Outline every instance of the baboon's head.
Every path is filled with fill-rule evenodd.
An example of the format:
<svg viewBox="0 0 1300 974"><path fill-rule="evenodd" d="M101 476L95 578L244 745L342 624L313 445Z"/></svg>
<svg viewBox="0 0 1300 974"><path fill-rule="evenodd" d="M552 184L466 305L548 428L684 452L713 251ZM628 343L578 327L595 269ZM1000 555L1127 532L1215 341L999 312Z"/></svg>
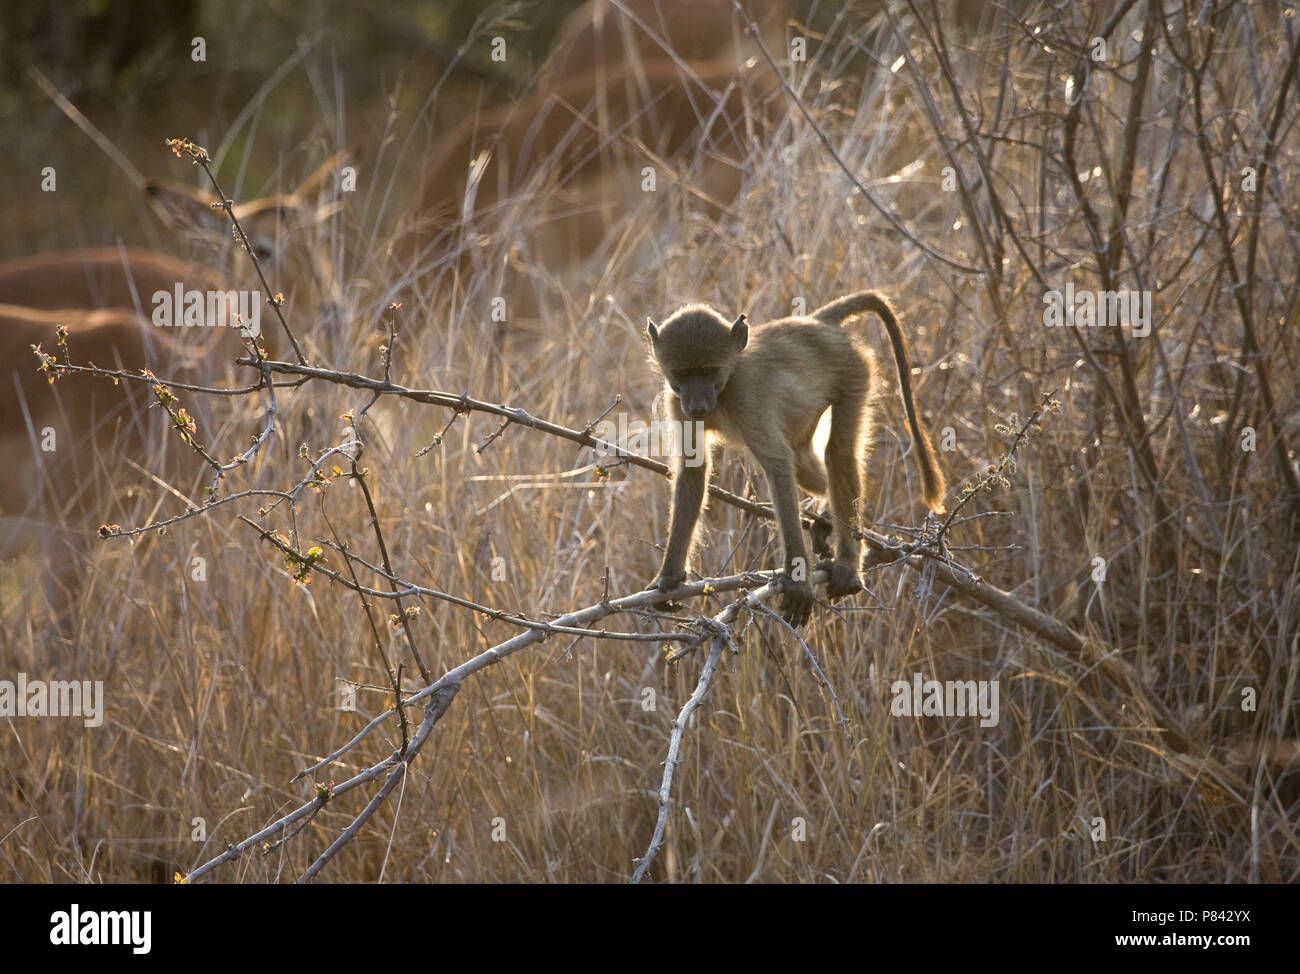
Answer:
<svg viewBox="0 0 1300 974"><path fill-rule="evenodd" d="M713 412L747 342L748 328L743 313L730 326L720 314L706 306L691 306L677 311L660 327L647 318L647 330L655 360L671 390L679 399L684 417L693 420L703 420Z"/></svg>

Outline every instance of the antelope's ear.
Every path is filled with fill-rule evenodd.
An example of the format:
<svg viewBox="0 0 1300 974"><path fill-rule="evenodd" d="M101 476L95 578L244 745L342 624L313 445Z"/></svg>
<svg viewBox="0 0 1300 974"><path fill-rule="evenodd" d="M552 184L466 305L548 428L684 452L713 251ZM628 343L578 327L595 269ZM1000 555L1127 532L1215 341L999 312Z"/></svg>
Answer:
<svg viewBox="0 0 1300 974"><path fill-rule="evenodd" d="M659 336L659 332L655 324L651 318L647 317L647 326L646 328L647 334L652 343L657 343Z"/></svg>
<svg viewBox="0 0 1300 974"><path fill-rule="evenodd" d="M731 327L731 337L732 343L736 351L742 350L747 346L748 330L746 316L743 312L733 323Z"/></svg>
<svg viewBox="0 0 1300 974"><path fill-rule="evenodd" d="M343 167L348 164L355 165L357 152L351 148L346 148L329 157L304 179L295 191L293 195L305 198L313 194L326 198L335 198L338 194L338 183Z"/></svg>
<svg viewBox="0 0 1300 974"><path fill-rule="evenodd" d="M323 204L317 207L312 214L310 220L312 225L321 224L342 210L344 206L342 199L338 199L331 202Z"/></svg>
<svg viewBox="0 0 1300 974"><path fill-rule="evenodd" d="M217 202L216 197L185 185L167 180L145 179L142 189L149 204L167 225L182 232L222 232L229 224L225 213L212 207Z"/></svg>

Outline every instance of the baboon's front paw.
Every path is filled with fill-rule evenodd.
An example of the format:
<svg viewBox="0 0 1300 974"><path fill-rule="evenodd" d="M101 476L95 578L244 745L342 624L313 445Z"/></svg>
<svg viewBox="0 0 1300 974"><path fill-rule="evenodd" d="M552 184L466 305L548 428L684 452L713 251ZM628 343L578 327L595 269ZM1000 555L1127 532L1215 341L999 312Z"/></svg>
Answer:
<svg viewBox="0 0 1300 974"><path fill-rule="evenodd" d="M833 562L823 562L818 565L818 569L824 569L830 573L830 578L826 590L827 598L834 600L862 591L863 587L861 583L857 572L852 566Z"/></svg>
<svg viewBox="0 0 1300 974"><path fill-rule="evenodd" d="M781 609L782 616L793 628L799 628L808 622L815 599L811 585L806 581L796 581L784 572L776 576L783 590Z"/></svg>
<svg viewBox="0 0 1300 974"><path fill-rule="evenodd" d="M661 592L670 591L680 586L685 580L685 575L668 576L660 574L650 585L648 590L657 590ZM676 611L683 608L681 603L673 600L663 599L654 603L655 607L671 611Z"/></svg>
<svg viewBox="0 0 1300 974"><path fill-rule="evenodd" d="M685 580L685 574L670 575L660 574L651 584L648 588L663 591L670 591L682 585Z"/></svg>

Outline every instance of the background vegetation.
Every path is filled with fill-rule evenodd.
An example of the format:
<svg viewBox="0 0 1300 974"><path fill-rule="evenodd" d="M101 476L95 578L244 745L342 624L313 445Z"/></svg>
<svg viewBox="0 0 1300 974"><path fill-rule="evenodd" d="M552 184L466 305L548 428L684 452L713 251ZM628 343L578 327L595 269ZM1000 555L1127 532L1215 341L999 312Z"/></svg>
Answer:
<svg viewBox="0 0 1300 974"><path fill-rule="evenodd" d="M1295 9L1286 3L1027 4L1020 18L981 26L926 5L794 8L790 32L809 37L810 62L784 67L815 125L797 112L750 156L744 194L716 221L668 190L617 223L597 260L565 273L515 257L510 270L534 282L540 310L501 339L476 286L420 287L384 246L425 155L470 107L523 93L569 3L505 10L496 26L520 54L493 66L480 37L427 112L423 103L475 22L476 4L123 3L5 10L0 162L6 172L4 256L124 240L184 254L187 245L151 218L126 181L30 82L21 67L34 62L147 174L196 179L160 142L184 134L212 148L236 200L291 186L333 151L355 148L361 189L301 241L328 253L344 290L341 314L299 300L288 313L316 363L382 375L386 305L400 299L393 380L504 403L580 430L611 406L648 420L658 388L639 334L645 318L697 299L759 322L864 286L885 289L904 312L926 424L955 434L941 461L952 484L983 474L1010 446L997 426L1053 392L1063 407L1019 453L1008 484L980 494L950 536L953 559L1087 640L1075 658L999 613L903 566L874 567L856 603L817 611L806 635L848 720L846 744L827 696L788 629L761 617L746 626L685 736L665 847L650 875L672 881L1295 881L1300 872L1296 453L1300 245L1300 142ZM92 731L73 721L5 720L0 728L0 876L29 882L171 880L315 795L294 773L345 742L391 702L358 598L321 576L300 587L282 557L227 507L136 545L103 545L71 635L52 627L32 583L35 555L3 565L3 671L105 681L108 719ZM555 636L468 679L404 781L322 874L333 881L625 881L650 839L670 724L694 686L703 655L667 666L658 643ZM398 576L536 620L640 589L653 577L666 527L668 484L650 471L615 464L604 478L590 450L486 416L385 399L359 425L384 537ZM365 393L317 383L281 393L281 432L260 463L228 488L293 484L317 454L347 437L339 415L367 404ZM253 500L238 511L308 546L345 538L363 558L378 560L363 501L345 476L260 520ZM891 383L862 506L863 526L899 533L919 516L917 473ZM365 789L333 799L294 838L219 867L208 879L266 881L297 878L366 804ZM1065 286L1152 291L1152 335L1043 327L1043 293ZM1001 723L892 717L890 684L913 676L1001 681ZM429 599L412 630L434 676L518 632L509 623ZM697 567L706 576L775 566L780 544L770 523L713 502ZM204 435L233 453L262 419L254 401L213 408ZM314 780L341 780L392 752L399 732L390 722ZM134 507L104 514L125 526L177 511L175 499L144 485ZM724 487L766 500L758 470L732 450L717 468ZM398 628L384 637L409 689L421 686ZM893 229L843 174L835 155L911 233ZM1148 700L1178 722L1181 748L1150 729ZM654 618L622 614L602 625L653 632ZM35 192L41 165L59 167L59 193ZM362 684L355 713L340 709L341 680ZM713 615L735 597L721 592L689 607ZM208 38L207 64L189 61L187 37ZM1107 659L1124 663L1134 685L1103 678ZM194 556L206 558L207 581L191 579ZM964 189L943 191L948 165Z"/></svg>

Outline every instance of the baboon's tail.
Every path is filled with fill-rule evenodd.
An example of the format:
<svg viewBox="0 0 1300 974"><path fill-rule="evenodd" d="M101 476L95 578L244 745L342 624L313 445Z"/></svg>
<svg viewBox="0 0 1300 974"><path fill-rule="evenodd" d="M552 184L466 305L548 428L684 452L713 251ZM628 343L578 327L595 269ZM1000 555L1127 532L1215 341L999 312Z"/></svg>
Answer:
<svg viewBox="0 0 1300 974"><path fill-rule="evenodd" d="M897 367L900 390L906 415L917 451L922 476L924 499L930 509L941 513L944 509L942 500L946 487L943 475L938 466L933 445L918 419L912 395L910 358L907 345L894 310L884 295L875 291L862 291L838 299L813 312L811 317L826 324L840 326L846 320L858 314L872 312L881 319L889 336Z"/></svg>

